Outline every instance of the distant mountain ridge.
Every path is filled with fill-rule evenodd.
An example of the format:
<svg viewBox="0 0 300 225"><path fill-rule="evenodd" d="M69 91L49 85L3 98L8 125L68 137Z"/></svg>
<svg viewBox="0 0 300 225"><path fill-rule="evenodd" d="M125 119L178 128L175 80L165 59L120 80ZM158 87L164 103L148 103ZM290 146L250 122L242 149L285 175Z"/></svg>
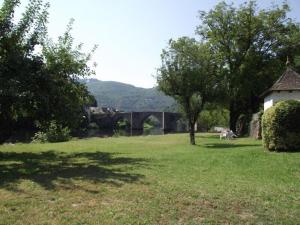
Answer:
<svg viewBox="0 0 300 225"><path fill-rule="evenodd" d="M119 82L111 81L102 81L95 79L85 79L84 81L87 87L91 94L95 96L99 107L110 107L115 108L119 110L128 112L133 111L177 111L177 105L174 99L170 97L165 95L156 88L142 88L136 87L132 85Z"/></svg>

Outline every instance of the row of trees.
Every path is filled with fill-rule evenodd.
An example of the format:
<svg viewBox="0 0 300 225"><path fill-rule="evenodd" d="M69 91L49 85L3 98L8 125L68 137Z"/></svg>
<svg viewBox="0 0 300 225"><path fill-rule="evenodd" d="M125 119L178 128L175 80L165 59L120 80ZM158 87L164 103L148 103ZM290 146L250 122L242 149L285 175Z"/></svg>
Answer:
<svg viewBox="0 0 300 225"><path fill-rule="evenodd" d="M20 5L20 0L4 0L0 12L0 143L22 128L35 130L39 127L45 126L54 120L63 126L68 126L75 134L84 120L84 111L83 107L91 102L93 97L89 94L85 86L79 82L79 78L91 75L93 71L88 65L92 53L94 49L88 54L82 53L82 45L76 46L70 33L72 28L73 21L70 22L65 33L59 37L57 42L53 42L47 35L47 21L49 4L42 1L44 0L31 0L21 18L16 24L14 21L16 8Z"/></svg>
<svg viewBox="0 0 300 225"><path fill-rule="evenodd" d="M299 24L286 17L290 7L284 2L281 6L275 5L269 10L259 10L255 1L250 1L237 7L232 4L221 2L208 12L198 12L201 23L196 29L199 40L187 37L183 37L176 40L170 40L168 47L161 52L162 64L158 72L157 80L159 88L166 94L174 97L182 107L189 121L190 131L190 143L195 145L194 126L200 113L206 103L217 103L225 105L229 109L230 129L235 131L238 118L242 115L250 115L259 110L261 100L259 96L265 90L275 81L285 68L285 62L287 55L293 60L294 56L299 55L300 49L300 29Z"/></svg>

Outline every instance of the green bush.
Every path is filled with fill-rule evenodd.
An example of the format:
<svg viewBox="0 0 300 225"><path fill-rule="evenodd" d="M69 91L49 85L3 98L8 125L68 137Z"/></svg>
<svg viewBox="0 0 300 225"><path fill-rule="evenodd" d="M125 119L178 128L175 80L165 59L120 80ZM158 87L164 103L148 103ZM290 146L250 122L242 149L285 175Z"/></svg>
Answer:
<svg viewBox="0 0 300 225"><path fill-rule="evenodd" d="M198 129L202 131L209 131L213 130L213 127L218 126L224 127L228 127L229 121L229 111L221 106L210 104L211 105L206 105L204 110L201 112L197 122L198 122Z"/></svg>
<svg viewBox="0 0 300 225"><path fill-rule="evenodd" d="M51 121L49 128L48 127L46 134L47 132L47 140L50 142L62 142L70 140L70 130L68 127L64 127L61 125L56 123L55 121Z"/></svg>
<svg viewBox="0 0 300 225"><path fill-rule="evenodd" d="M64 127L56 122L57 121L51 121L48 127L43 130L45 130L44 132L42 131L37 132L32 139L32 141L37 143L54 142L60 142L69 141L71 138L70 134L70 130L68 127Z"/></svg>
<svg viewBox="0 0 300 225"><path fill-rule="evenodd" d="M262 134L264 146L268 149L272 151L300 151L300 101L292 100L285 101L279 102L275 105L267 110L263 115L262 120Z"/></svg>
<svg viewBox="0 0 300 225"><path fill-rule="evenodd" d="M32 138L32 142L35 143L44 143L48 141L47 138L47 134L45 132L39 131L37 132L36 132Z"/></svg>

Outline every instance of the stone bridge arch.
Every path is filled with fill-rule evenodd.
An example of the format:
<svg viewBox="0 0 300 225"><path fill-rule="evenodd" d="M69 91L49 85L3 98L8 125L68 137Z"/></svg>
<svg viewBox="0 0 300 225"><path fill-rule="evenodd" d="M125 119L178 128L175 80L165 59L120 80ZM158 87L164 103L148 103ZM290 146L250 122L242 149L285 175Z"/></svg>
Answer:
<svg viewBox="0 0 300 225"><path fill-rule="evenodd" d="M151 116L155 117L159 122L161 125L161 129L163 129L163 120L164 120L163 116L163 112L133 112L132 115L132 129L135 130L143 130L143 128L145 120Z"/></svg>
<svg viewBox="0 0 300 225"><path fill-rule="evenodd" d="M178 113L164 112L132 112L132 122L131 127L132 125L132 130L137 131L143 132L143 125L145 120L151 116L152 116L156 117L159 121L161 125L161 128L164 133L175 132L177 129L177 122L181 117L182 116Z"/></svg>
<svg viewBox="0 0 300 225"><path fill-rule="evenodd" d="M132 123L132 120L131 113L116 113L112 118L112 128L115 129L116 127L118 122L122 120L126 120L129 121L131 127Z"/></svg>
<svg viewBox="0 0 300 225"><path fill-rule="evenodd" d="M92 117L99 126L100 127L104 127L113 130L116 128L118 121L123 120L127 120L130 124L131 134L142 134L143 132L143 127L145 120L151 116L153 116L158 119L161 125L161 128L164 133L175 132L177 128L177 122L181 117L182 116L178 113L164 112L115 112L117 113L109 114L104 114L93 117Z"/></svg>

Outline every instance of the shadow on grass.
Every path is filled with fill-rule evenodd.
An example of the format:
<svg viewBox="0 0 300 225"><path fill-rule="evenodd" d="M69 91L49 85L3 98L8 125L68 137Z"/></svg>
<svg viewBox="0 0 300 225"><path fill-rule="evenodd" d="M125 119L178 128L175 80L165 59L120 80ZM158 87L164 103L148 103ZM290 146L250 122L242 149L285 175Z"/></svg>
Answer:
<svg viewBox="0 0 300 225"><path fill-rule="evenodd" d="M121 185L125 183L130 183L137 182L144 177L142 175L128 172L128 171L136 166L145 166L147 161L147 160L140 158L116 157L117 153L95 152L68 153L53 151L48 151L37 153L31 153L23 152L19 153L15 152L0 152L0 188L5 188L10 189L18 184L23 179L32 181L49 190L57 188L64 188L69 189L74 187L73 180L88 181L95 183L107 183L115 185Z"/></svg>
<svg viewBox="0 0 300 225"><path fill-rule="evenodd" d="M206 144L203 146L207 148L222 149L237 148L250 147L254 147L261 146L261 144L240 144L224 143L208 143L210 144Z"/></svg>

